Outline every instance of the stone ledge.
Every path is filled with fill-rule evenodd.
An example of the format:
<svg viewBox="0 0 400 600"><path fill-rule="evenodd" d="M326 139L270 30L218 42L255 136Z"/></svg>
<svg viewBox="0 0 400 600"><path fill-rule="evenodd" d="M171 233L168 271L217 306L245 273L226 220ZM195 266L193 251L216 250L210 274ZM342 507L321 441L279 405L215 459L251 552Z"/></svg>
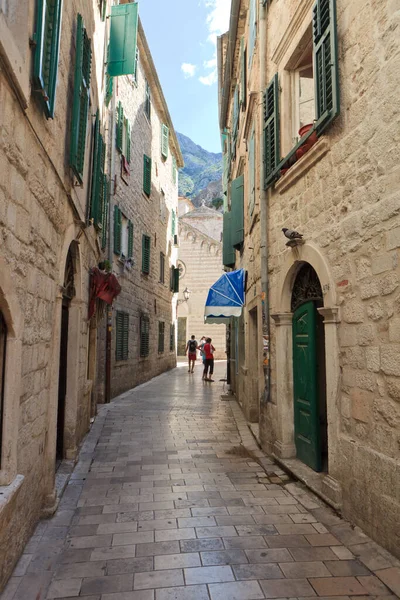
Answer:
<svg viewBox="0 0 400 600"><path fill-rule="evenodd" d="M5 486L0 486L0 514L13 500L20 490L24 479L24 475L17 475L13 481L9 485Z"/></svg>
<svg viewBox="0 0 400 600"><path fill-rule="evenodd" d="M293 185L315 164L330 150L330 142L328 137L321 137L318 141L311 149L288 170L286 174L281 177L275 185L275 190L281 194L283 193Z"/></svg>

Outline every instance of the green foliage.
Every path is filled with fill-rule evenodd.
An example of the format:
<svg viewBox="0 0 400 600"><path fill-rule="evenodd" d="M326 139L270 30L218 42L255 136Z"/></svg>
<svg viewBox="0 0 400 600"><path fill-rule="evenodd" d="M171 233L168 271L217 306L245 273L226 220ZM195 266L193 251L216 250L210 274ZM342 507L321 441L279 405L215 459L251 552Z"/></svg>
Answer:
<svg viewBox="0 0 400 600"><path fill-rule="evenodd" d="M212 204L215 208L217 211L223 204L223 199L219 198L216 198L212 200Z"/></svg>
<svg viewBox="0 0 400 600"><path fill-rule="evenodd" d="M207 151L182 134L177 133L178 139L184 159L185 167L179 171L179 195L193 198L211 182L220 180L222 176L222 153L212 153Z"/></svg>

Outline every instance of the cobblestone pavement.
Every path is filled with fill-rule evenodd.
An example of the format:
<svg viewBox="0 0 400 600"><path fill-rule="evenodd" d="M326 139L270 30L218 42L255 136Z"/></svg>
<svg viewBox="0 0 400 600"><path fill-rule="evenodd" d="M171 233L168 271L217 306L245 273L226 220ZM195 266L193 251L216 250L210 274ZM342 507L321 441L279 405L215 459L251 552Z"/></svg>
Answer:
<svg viewBox="0 0 400 600"><path fill-rule="evenodd" d="M366 598L393 599L400 595L399 563L360 532L339 518L299 484L293 482L258 449L236 403L220 401L224 365L219 363L214 384L201 382L199 366L195 375L188 375L186 367L180 367L124 395L108 406L102 407L81 451L80 458L54 517L39 523L1 599L6 600L31 600L85 598L89 600L253 600L265 598L290 598L327 597L331 599Z"/></svg>

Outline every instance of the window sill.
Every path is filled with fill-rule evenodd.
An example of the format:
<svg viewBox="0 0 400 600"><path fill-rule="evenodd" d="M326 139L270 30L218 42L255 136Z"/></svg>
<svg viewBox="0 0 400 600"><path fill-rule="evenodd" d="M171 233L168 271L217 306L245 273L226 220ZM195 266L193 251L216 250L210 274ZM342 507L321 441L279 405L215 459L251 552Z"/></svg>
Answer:
<svg viewBox="0 0 400 600"><path fill-rule="evenodd" d="M275 184L274 189L281 194L288 190L293 185L315 164L330 150L330 142L328 137L321 137L316 144L291 167Z"/></svg>

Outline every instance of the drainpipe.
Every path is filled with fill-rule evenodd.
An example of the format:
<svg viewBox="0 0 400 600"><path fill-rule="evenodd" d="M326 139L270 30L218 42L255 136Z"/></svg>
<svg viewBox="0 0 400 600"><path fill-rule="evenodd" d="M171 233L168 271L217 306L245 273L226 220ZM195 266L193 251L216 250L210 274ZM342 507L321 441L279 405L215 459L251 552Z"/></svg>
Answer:
<svg viewBox="0 0 400 600"><path fill-rule="evenodd" d="M115 106L116 78L114 78L113 92L111 100L111 116L110 120L111 132L111 145L110 168L110 196L108 222L109 226L108 237L108 259L112 271L113 257L113 226L114 204L112 200L115 195L115 159L116 137L116 126L115 117L116 113ZM112 337L112 305L107 305L106 340L105 373L105 403L109 403L111 399L111 359Z"/></svg>
<svg viewBox="0 0 400 600"><path fill-rule="evenodd" d="M267 364L263 363L264 385L264 402L270 401L270 353L269 349L270 341L269 297L268 274L268 197L267 192L264 188L264 161L260 162L260 201L261 255L261 281L262 303L262 322L263 336L266 335L268 340L268 350L267 355L263 354L263 360L267 359ZM259 157L264 156L264 140L263 97L264 91L266 88L266 44L267 36L266 27L267 23L266 16L267 11L266 7L266 3L261 0L259 2L259 40L260 62L260 93L261 97L259 103L260 108L259 112L260 126L260 148L263 152Z"/></svg>

